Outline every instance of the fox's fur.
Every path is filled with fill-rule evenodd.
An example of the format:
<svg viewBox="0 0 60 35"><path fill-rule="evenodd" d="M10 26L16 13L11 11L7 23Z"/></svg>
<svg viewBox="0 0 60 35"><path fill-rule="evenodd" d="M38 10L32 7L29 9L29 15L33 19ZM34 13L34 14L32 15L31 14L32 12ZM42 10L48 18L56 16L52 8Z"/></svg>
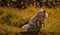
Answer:
<svg viewBox="0 0 60 35"><path fill-rule="evenodd" d="M33 31L33 27L35 29L40 29L44 23L45 20L48 15L45 11L45 10L42 9L38 11L38 13L33 16L28 23L28 24L23 25L21 28L24 29L32 29Z"/></svg>

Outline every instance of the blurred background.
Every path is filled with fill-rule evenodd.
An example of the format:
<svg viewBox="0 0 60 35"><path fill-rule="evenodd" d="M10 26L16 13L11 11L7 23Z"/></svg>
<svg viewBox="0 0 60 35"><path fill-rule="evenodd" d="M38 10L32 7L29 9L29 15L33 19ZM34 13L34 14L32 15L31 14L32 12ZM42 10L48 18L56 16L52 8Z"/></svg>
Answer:
<svg viewBox="0 0 60 35"><path fill-rule="evenodd" d="M41 30L42 33L38 34L41 35L39 34L46 35L60 35L60 0L0 0L0 35L22 35L21 31L22 32L27 32L27 30L25 29L21 30L23 29L20 29L21 26L29 21L31 18L33 16L37 13L41 6L44 6L44 8L48 14L48 17L45 22L45 26L42 27Z"/></svg>
<svg viewBox="0 0 60 35"><path fill-rule="evenodd" d="M45 6L49 8L55 7L59 5L60 5L60 0L0 0L0 6L5 7L9 7L20 8L24 8L22 9L26 8L26 7L31 5L35 7L44 5Z"/></svg>

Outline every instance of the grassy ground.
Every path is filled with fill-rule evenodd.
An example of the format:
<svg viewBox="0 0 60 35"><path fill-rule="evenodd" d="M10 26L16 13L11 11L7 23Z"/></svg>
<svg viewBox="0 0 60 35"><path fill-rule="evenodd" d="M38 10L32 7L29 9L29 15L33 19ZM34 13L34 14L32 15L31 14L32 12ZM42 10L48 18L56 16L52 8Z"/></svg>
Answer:
<svg viewBox="0 0 60 35"><path fill-rule="evenodd" d="M7 34L7 33L11 35L15 35L15 34L21 35L20 32L26 32L28 30L23 29L25 30L21 30L20 27L21 25L29 21L32 16L36 14L39 9L39 7L35 8L33 6L29 6L31 7L27 7L26 9L19 9L15 8L17 9L13 8L4 8L0 7L0 34L4 34L3 35ZM45 27L44 25L41 30L43 32L54 32L54 35L60 35L57 33L60 33L60 7L56 8L54 8L48 9L50 8L45 8L46 12L48 13L48 17L45 23ZM20 34L18 34L18 33L19 33Z"/></svg>

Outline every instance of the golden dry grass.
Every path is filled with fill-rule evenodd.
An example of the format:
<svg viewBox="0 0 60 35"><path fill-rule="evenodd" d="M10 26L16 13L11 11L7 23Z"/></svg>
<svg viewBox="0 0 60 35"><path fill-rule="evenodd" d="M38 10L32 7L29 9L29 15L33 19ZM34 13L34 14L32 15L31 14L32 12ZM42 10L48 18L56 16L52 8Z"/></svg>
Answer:
<svg viewBox="0 0 60 35"><path fill-rule="evenodd" d="M13 33L16 33L16 32L23 32L27 30L21 30L19 27L23 24L29 21L32 16L35 15L35 13L37 13L37 12L40 9L37 7L37 8L34 8L33 6L27 7L26 9L15 9L15 8L2 8L2 7L0 7L0 31L2 31L0 32L1 33L1 32L4 33L5 31L8 31L8 32L13 32ZM59 8L51 8L50 10L49 8L45 8L46 12L48 13L48 17L47 20L46 19L45 26L43 26L41 30L42 32L60 32L60 7ZM3 12L1 13L1 12ZM7 18L9 18L7 19ZM8 17L7 17L8 16ZM9 16L10 16L10 17ZM12 17L11 17L12 16ZM9 20L8 20L9 19Z"/></svg>

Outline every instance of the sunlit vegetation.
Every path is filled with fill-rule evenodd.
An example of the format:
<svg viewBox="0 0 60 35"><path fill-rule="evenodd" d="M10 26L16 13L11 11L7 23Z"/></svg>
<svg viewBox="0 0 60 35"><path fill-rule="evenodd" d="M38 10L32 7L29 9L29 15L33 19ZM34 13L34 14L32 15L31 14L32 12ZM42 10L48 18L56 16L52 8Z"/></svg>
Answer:
<svg viewBox="0 0 60 35"><path fill-rule="evenodd" d="M25 30L21 30L20 27L22 25L29 21L31 17L37 13L40 8L38 7L34 8L36 7L30 6L25 9L19 9L15 8L17 9L13 8L6 8L0 7L0 34L5 35L9 34L12 35L16 35L14 34L21 35L20 31L21 32L27 32L27 30L23 29ZM45 26L42 27L41 32L54 32L54 35L60 35L57 33L60 33L60 7L55 7L57 8L52 8L48 9L50 8L45 8L45 9L48 14L48 18L46 19Z"/></svg>

